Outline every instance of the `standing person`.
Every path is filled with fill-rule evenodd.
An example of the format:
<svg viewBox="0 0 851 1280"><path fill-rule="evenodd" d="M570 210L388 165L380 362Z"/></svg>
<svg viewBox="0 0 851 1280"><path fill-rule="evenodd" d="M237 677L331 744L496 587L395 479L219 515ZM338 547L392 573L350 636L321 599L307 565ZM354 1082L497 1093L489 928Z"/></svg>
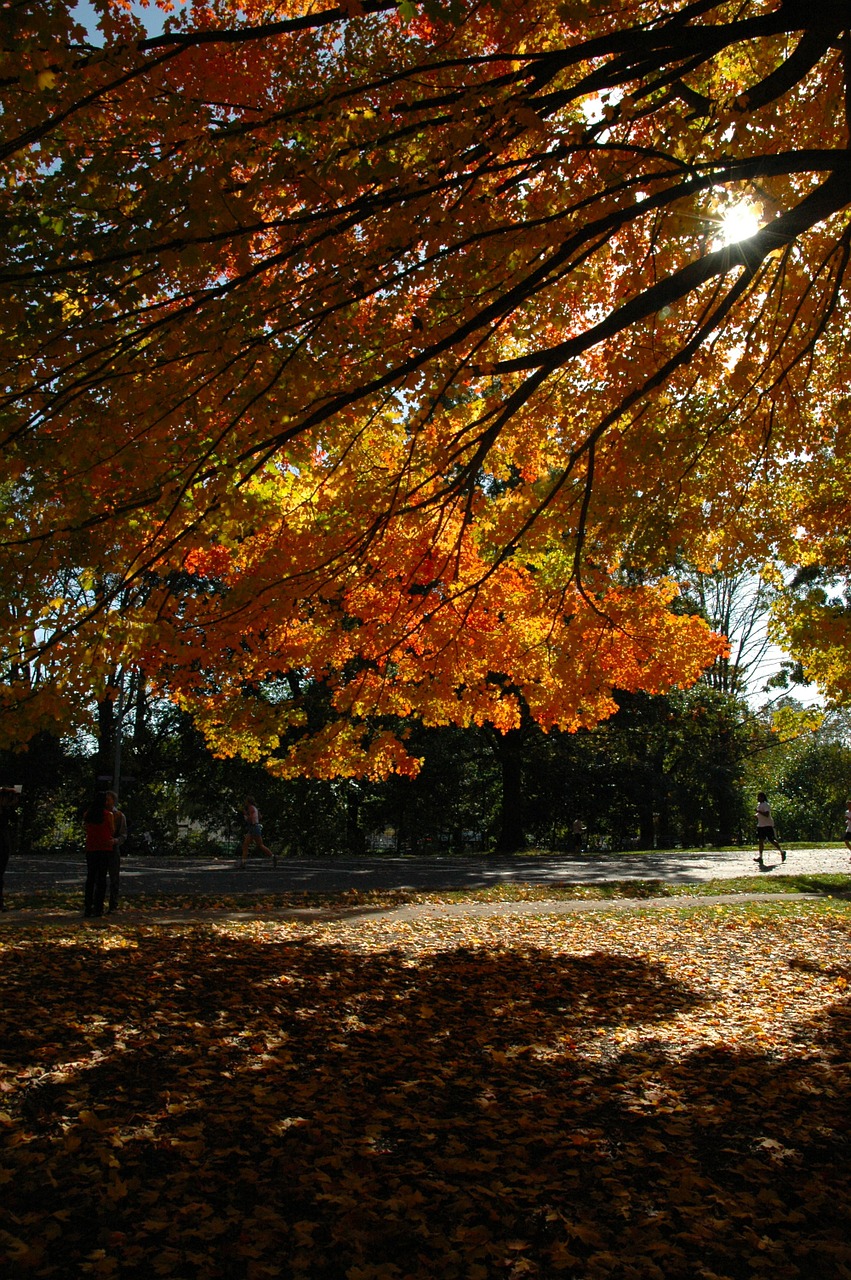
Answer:
<svg viewBox="0 0 851 1280"><path fill-rule="evenodd" d="M582 854L585 834L587 829L585 825L580 818L576 818L572 824L573 852L576 854Z"/></svg>
<svg viewBox="0 0 851 1280"><path fill-rule="evenodd" d="M773 819L765 792L759 792L757 798L756 816L757 822L757 838L759 846L759 856L753 860L762 865L763 859L764 846L766 841L772 844L780 853L782 862L786 862L786 853L782 849L777 840L775 834Z"/></svg>
<svg viewBox="0 0 851 1280"><path fill-rule="evenodd" d="M12 852L13 836L13 824L17 819L17 810L21 800L20 793L13 787L1 787L0 792L0 911L9 910L5 904L3 884L6 868Z"/></svg>
<svg viewBox="0 0 851 1280"><path fill-rule="evenodd" d="M851 799L846 801L845 820L845 834L844 838L847 847L851 850Z"/></svg>
<svg viewBox="0 0 851 1280"><path fill-rule="evenodd" d="M113 849L114 833L113 815L107 806L107 794L98 790L84 816L87 870L84 897L84 917L102 917L110 858Z"/></svg>
<svg viewBox="0 0 851 1280"><path fill-rule="evenodd" d="M114 827L113 844L110 856L108 870L109 891L107 912L117 911L119 896L120 862L123 846L127 838L127 824L125 815L117 806L117 797L114 791L106 791L105 807L112 813Z"/></svg>
<svg viewBox="0 0 851 1280"><path fill-rule="evenodd" d="M275 861L272 851L264 844L262 837L262 828L259 811L253 796L247 796L243 807L242 814L245 826L245 831L242 843L240 867L244 867L246 863L246 857L249 845L252 841L265 855Z"/></svg>

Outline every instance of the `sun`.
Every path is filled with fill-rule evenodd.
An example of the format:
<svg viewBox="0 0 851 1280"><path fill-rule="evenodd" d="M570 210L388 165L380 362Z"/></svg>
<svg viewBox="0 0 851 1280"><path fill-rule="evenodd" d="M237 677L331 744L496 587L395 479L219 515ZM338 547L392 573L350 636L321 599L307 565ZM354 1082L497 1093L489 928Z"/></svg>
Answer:
<svg viewBox="0 0 851 1280"><path fill-rule="evenodd" d="M720 237L723 245L731 245L754 235L760 230L760 215L754 207L746 203L742 203L730 207L724 214L720 222Z"/></svg>

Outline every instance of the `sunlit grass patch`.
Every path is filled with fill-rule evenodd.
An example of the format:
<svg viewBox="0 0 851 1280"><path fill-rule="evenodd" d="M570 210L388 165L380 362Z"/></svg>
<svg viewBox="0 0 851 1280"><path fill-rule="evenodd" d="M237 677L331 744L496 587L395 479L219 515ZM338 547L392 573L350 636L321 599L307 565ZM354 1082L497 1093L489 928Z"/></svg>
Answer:
<svg viewBox="0 0 851 1280"><path fill-rule="evenodd" d="M416 895L416 900L455 902L471 901L492 902L567 900L605 901L615 899L637 899L713 896L727 894L773 893L779 895L805 892L831 894L851 893L851 875L837 873L813 875L785 875L773 878L770 874L716 879L692 883L674 883L653 879L604 881L593 883L559 881L542 884L506 882L484 888L442 891L438 894Z"/></svg>
<svg viewBox="0 0 851 1280"><path fill-rule="evenodd" d="M358 907L384 909L408 906L471 902L501 904L516 902L577 900L591 902L603 902L617 899L640 900L728 895L813 893L839 897L851 893L851 875L837 873L812 875L748 876L675 884L655 879L623 880L588 883L561 881L545 883L504 882L486 887L425 893L411 890L349 890L337 893L301 892L272 893L268 892L216 894L159 892L123 896L120 915L130 917L143 913L249 912L259 914L301 910L348 911ZM60 890L9 895L10 905L18 912L49 911L80 912L80 894Z"/></svg>

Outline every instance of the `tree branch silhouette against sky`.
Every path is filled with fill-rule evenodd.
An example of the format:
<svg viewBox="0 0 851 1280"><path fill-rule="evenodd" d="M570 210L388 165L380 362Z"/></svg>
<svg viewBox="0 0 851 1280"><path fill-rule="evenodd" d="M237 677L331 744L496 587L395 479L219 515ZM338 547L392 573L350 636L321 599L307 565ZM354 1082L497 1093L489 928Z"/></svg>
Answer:
<svg viewBox="0 0 851 1280"><path fill-rule="evenodd" d="M848 8L845 3L564 3L181 6L150 36L130 12L101 3L97 43L64 4L12 5L4 17L2 207L8 250L2 271L3 685L7 742L80 717L117 664L139 666L190 710L216 750L268 758L276 772L373 772L417 768L388 726L394 717L514 727L526 708L545 727L591 725L614 710L612 691L689 684L724 646L701 619L676 606L671 567L682 558L702 569L825 562L845 573L848 525L840 446L847 428L847 302L851 181ZM306 681L324 683L334 714L316 729L295 692Z"/></svg>

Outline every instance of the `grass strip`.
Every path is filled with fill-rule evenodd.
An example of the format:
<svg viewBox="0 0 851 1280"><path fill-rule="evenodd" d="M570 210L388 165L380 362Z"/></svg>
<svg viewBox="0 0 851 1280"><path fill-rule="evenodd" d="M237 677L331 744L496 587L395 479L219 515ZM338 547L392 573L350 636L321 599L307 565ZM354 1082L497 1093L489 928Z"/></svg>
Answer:
<svg viewBox="0 0 851 1280"><path fill-rule="evenodd" d="M254 912L301 909L348 909L358 906L393 908L406 905L474 902L487 903L576 900L590 901L700 898L721 895L775 894L779 897L790 894L807 893L836 899L851 895L851 874L829 874L768 876L764 875L712 879L696 883L671 883L657 879L625 880L585 883L562 881L543 883L512 882L480 888L425 893L406 890L350 890L340 893L295 892L271 893L262 891L221 894L187 893L165 893L136 894L122 898L121 915L155 911L196 911L213 910ZM81 903L79 891L49 890L11 896L9 906L15 911L78 911Z"/></svg>

